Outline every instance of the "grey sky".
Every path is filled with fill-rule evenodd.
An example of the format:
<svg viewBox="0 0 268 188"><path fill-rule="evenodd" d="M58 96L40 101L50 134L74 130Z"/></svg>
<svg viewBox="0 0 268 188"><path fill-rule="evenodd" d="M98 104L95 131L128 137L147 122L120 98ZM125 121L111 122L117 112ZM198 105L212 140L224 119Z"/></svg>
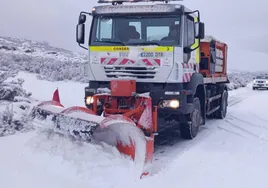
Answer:
<svg viewBox="0 0 268 188"><path fill-rule="evenodd" d="M62 47L73 50L79 50L75 41L75 26L77 22L78 15L81 10L90 11L93 6L97 4L97 0L26 0L2 0L0 8L0 20L1 24L0 31L0 35L18 37L22 37L40 41L45 40L55 46ZM263 48L263 39L262 37L268 33L268 28L266 20L266 16L268 1L266 0L245 1L239 0L184 0L183 4L187 5L190 9L199 9L201 12L201 19L205 22L207 34L212 34L217 38L230 44L239 45L240 43L245 47L247 47L247 43L244 39L251 39L251 44Z"/></svg>
<svg viewBox="0 0 268 188"><path fill-rule="evenodd" d="M15 37L21 37L41 41L46 40L51 44L60 47L62 47L73 50L79 49L75 41L75 27L77 22L78 16L81 10L91 10L92 6L92 0L81 0L77 1L73 0L2 0L0 8L0 21L1 25L0 30L0 35L10 36Z"/></svg>

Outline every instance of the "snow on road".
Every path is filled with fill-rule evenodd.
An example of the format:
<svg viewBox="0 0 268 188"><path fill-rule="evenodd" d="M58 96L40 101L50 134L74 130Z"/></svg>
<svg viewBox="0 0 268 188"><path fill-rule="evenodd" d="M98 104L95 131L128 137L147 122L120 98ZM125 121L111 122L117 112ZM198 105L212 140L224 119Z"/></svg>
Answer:
<svg viewBox="0 0 268 188"><path fill-rule="evenodd" d="M189 141L179 141L178 137L171 146L167 144L160 147L156 150L153 175L141 180L138 179L133 163L121 156L114 148L94 146L90 144L72 143L68 139L34 132L17 134L12 136L0 138L0 147L1 151L0 160L0 167L1 186L11 188L44 188L56 188L63 187L67 188L82 187L98 188L145 187L161 188L165 187L174 188L180 187L185 188L220 188L241 187L245 188L260 187L265 187L268 176L268 118L267 114L268 108L268 91L253 91L250 86L230 92L228 114L225 120L209 120L202 128L196 139ZM78 99L77 90L83 86L72 84L76 89L60 86L68 90L68 94L62 92L62 99L66 94L65 103L69 99ZM45 89L38 86L33 90L37 96L41 90L42 99L52 97L49 92L45 93ZM83 89L80 94L80 101L83 94ZM56 88L49 88L52 92Z"/></svg>

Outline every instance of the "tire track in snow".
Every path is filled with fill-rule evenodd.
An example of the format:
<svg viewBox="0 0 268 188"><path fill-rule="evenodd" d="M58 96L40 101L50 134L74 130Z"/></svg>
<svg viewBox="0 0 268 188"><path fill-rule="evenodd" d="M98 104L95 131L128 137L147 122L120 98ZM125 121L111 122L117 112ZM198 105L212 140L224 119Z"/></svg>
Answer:
<svg viewBox="0 0 268 188"><path fill-rule="evenodd" d="M246 99L253 95L254 93L251 91L245 91L245 93L234 95L229 97L228 100L228 107L232 107L242 102Z"/></svg>
<svg viewBox="0 0 268 188"><path fill-rule="evenodd" d="M246 88L240 88L245 91L242 93L235 94L231 96L229 96L228 102L228 106L231 107L232 107L242 102L246 99L252 96L257 94L261 94L263 92L259 92L259 93L255 91L252 90L251 87L247 86Z"/></svg>
<svg viewBox="0 0 268 188"><path fill-rule="evenodd" d="M257 138L262 140L266 142L268 141L268 139L264 138L262 138L262 136L255 133L249 130L242 127L235 122L238 122L243 123L254 128L262 129L263 130L268 131L268 125L266 126L260 125L254 122L248 121L250 120L245 120L241 118L236 116L229 113L224 120L227 123L233 128L237 130L239 130L239 132L233 130L229 130L226 128L221 127L223 126L218 126L219 129L224 130L227 132L234 134L238 136L246 138L244 134L243 136L243 133L245 133L251 137ZM234 107L249 97L264 94L261 92L256 92L250 89L247 90L249 91L246 91L245 90L246 94L239 94L234 96L230 101L231 105L230 103L229 107ZM268 122L268 120L266 120L263 118L251 112L247 112L261 120L267 124Z"/></svg>
<svg viewBox="0 0 268 188"><path fill-rule="evenodd" d="M196 138L192 140L185 140L181 138L179 133L177 131L177 133L176 137L168 138L172 140L172 144L167 140L168 141L164 145L156 146L154 156L153 166L151 172L151 176L152 176L164 170L170 166L174 160L180 158L184 153L188 151L202 142L203 138L207 138L210 133L211 135L211 133L208 128L200 127L200 130Z"/></svg>
<svg viewBox="0 0 268 188"><path fill-rule="evenodd" d="M172 140L164 140L167 142L162 145L156 145L154 156L153 167L153 169L151 173L152 176L162 171L172 164L173 161L179 158L191 149L197 146L207 139L210 135L212 135L217 128L218 127L214 125L220 120L207 119L206 121L206 125L200 127L200 129L198 135L192 140L186 140L182 139L180 135L179 130L175 130L171 128L169 128L169 132L170 130L175 137L173 137L169 135L168 138ZM163 134L162 137L164 136Z"/></svg>
<svg viewBox="0 0 268 188"><path fill-rule="evenodd" d="M236 120L247 124L253 127L256 127L261 128L267 130L268 130L268 127L259 125L252 122L247 121L231 115L226 119L235 120ZM268 122L268 121L266 122L267 124Z"/></svg>
<svg viewBox="0 0 268 188"><path fill-rule="evenodd" d="M238 97L233 99L229 101L228 102L228 106L230 107L235 106L235 105L240 103L246 99L248 97L240 97L242 98Z"/></svg>
<svg viewBox="0 0 268 188"><path fill-rule="evenodd" d="M230 133L236 136L238 136L242 138L246 139L248 138L239 133L234 131L231 131L223 127L219 126L217 128L228 133Z"/></svg>
<svg viewBox="0 0 268 188"><path fill-rule="evenodd" d="M266 123L268 123L268 120L265 119L251 112L249 113L256 117L260 120Z"/></svg>
<svg viewBox="0 0 268 188"><path fill-rule="evenodd" d="M244 128L243 128L240 126L234 123L229 121L230 120L225 120L225 122L226 122L232 126L232 127L237 129L243 132L244 133L248 134L249 135L254 138L260 139L264 141L268 142L268 139L264 138L259 135L252 132Z"/></svg>

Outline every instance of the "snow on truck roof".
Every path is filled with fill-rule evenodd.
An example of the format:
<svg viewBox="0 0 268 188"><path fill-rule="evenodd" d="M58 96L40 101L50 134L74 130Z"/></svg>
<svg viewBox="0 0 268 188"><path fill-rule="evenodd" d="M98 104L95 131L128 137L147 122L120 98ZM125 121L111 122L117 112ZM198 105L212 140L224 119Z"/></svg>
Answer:
<svg viewBox="0 0 268 188"><path fill-rule="evenodd" d="M117 4L124 3L132 3L147 2L162 2L167 3L171 1L183 1L181 0L99 0L98 3L119 3Z"/></svg>
<svg viewBox="0 0 268 188"><path fill-rule="evenodd" d="M180 10L182 10L186 12L192 12L192 11L183 5L179 4L169 4L169 2L179 1L183 1L181 0L99 0L98 3L103 4L105 3L110 5L106 5L96 6L93 8L93 12L101 14L110 13L133 13L138 12L136 13L151 12L159 13L162 12L172 12ZM161 3L155 4L155 2L156 2L163 2L160 4ZM138 4L139 3L149 3L147 4ZM125 3L130 3L126 5L122 4ZM137 4L133 4L136 3L138 3Z"/></svg>
<svg viewBox="0 0 268 188"><path fill-rule="evenodd" d="M206 36L205 37L205 38L200 41L203 42L211 42L213 40L218 42L226 44L222 41L221 41L218 39L210 35Z"/></svg>
<svg viewBox="0 0 268 188"><path fill-rule="evenodd" d="M139 5L118 5L114 6L114 5L95 6L93 9L94 12L98 14L103 14L108 13L106 14L113 13L144 13L153 12L158 13L173 12L178 10L182 8L182 5L175 4L177 5L171 4L159 4L143 5L137 4Z"/></svg>

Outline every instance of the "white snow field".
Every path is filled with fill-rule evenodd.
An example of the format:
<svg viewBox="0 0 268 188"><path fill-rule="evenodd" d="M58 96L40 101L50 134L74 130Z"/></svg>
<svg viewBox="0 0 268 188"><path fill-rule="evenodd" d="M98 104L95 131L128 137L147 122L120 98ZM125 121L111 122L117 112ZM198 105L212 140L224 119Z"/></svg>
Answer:
<svg viewBox="0 0 268 188"><path fill-rule="evenodd" d="M35 131L26 132L0 138L0 148L1 152L0 159L0 167L1 187L10 188L56 188L63 187L67 188L82 187L96 188L147 187L161 188L165 187L174 188L180 187L185 188L220 188L241 187L245 188L260 187L265 187L268 176L267 172L268 162L268 118L267 114L268 108L268 91L253 91L250 85L230 92L228 114L225 120L208 120L206 125L202 128L195 140L183 141L173 132L173 138L165 138L167 143L158 144L155 154L151 176L139 180L139 174L132 161L120 155L116 149L108 146L103 147L90 144L73 142L65 138L52 134ZM17 75L25 80L23 86L37 98L43 100L50 99L55 88L59 87L62 103L67 106L76 105L83 105L83 84L72 82L48 82L44 80L36 80L35 75L21 72Z"/></svg>

